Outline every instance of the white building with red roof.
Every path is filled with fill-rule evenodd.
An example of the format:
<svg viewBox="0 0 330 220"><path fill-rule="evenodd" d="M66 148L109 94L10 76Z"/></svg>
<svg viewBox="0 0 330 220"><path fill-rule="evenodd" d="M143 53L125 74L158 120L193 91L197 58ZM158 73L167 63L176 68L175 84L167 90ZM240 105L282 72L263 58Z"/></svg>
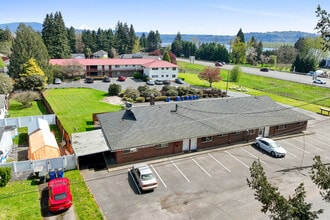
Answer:
<svg viewBox="0 0 330 220"><path fill-rule="evenodd" d="M175 80L178 76L178 66L169 62L157 59L122 59L117 58L113 59L50 59L50 64L63 66L67 65L71 63L78 63L85 68L85 77L101 78L105 76L114 77L122 76L131 77L136 72L140 74L151 78L155 80Z"/></svg>

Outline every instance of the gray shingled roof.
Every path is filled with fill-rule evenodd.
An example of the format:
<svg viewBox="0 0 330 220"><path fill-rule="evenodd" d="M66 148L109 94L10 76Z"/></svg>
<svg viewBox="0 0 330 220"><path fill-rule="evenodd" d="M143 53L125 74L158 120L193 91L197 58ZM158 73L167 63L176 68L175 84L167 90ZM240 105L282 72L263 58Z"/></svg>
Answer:
<svg viewBox="0 0 330 220"><path fill-rule="evenodd" d="M178 102L173 102L165 104L158 104L151 106L132 107L131 110L124 110L117 112L100 114L98 116L104 135L109 146L112 151L136 147L148 146L163 143L182 140L187 138L209 136L220 134L259 128L261 127L292 123L310 120L313 118L278 104L266 96L260 97L249 96L245 97L217 99L212 99Z"/></svg>

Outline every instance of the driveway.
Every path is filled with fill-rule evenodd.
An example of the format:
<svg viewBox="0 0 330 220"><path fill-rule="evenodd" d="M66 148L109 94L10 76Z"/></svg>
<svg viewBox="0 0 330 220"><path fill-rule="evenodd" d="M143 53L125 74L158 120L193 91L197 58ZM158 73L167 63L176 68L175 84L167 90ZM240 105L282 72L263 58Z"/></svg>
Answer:
<svg viewBox="0 0 330 220"><path fill-rule="evenodd" d="M276 140L289 152L285 158L273 158L268 154L254 147L249 143L183 154L160 159L147 161L157 178L159 186L155 191L141 194L137 189L130 174L131 165L125 165L97 171L89 169L81 170L84 179L94 197L107 219L230 219L261 219L268 219L267 215L260 212L261 204L254 197L254 192L247 185L246 179L250 177L249 168L254 160L260 159L269 181L276 186L285 197L294 194L294 190L300 183L304 182L307 193L306 201L313 203L313 210L323 208L324 212L319 219L330 219L330 210L327 203L323 201L316 186L310 180L309 173L314 155L320 155L325 163L330 163L330 138L327 133L330 125L329 117L314 113L300 110L310 115L316 119L311 121L305 134L283 138Z"/></svg>

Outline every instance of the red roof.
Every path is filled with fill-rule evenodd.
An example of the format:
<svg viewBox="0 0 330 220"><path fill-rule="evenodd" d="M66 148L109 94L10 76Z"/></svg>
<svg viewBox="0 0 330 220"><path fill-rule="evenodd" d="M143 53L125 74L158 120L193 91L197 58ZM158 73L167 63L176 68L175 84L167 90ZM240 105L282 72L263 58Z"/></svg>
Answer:
<svg viewBox="0 0 330 220"><path fill-rule="evenodd" d="M116 59L50 59L50 64L55 65L65 65L69 63L75 62L79 62L80 64L85 66L98 65L140 65L146 67L152 68L153 67L177 67L177 65L175 65L166 61L159 60L155 59L142 59L144 58L138 59L122 59L118 58Z"/></svg>

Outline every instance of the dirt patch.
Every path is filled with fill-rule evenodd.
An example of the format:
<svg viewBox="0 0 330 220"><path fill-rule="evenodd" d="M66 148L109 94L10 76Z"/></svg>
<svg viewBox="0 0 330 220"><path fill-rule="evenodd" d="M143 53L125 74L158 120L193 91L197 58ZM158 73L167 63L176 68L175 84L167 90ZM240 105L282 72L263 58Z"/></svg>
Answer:
<svg viewBox="0 0 330 220"><path fill-rule="evenodd" d="M116 105L120 105L124 104L124 103L121 97L115 96L108 96L110 97L106 97L102 100L107 103Z"/></svg>

